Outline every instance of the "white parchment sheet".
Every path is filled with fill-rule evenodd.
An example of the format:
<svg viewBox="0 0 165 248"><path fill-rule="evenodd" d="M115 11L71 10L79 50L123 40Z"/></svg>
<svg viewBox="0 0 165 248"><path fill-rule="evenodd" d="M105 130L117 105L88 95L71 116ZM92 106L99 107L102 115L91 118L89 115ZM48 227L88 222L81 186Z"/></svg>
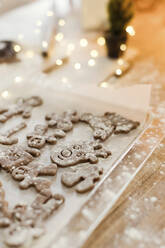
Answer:
<svg viewBox="0 0 165 248"><path fill-rule="evenodd" d="M30 83L26 83L8 88L9 96L5 99L0 98L0 105L4 106L9 103L14 101L14 99L20 96L25 97L35 95L41 96L44 100L44 105L33 110L31 119L27 120L28 127L17 134L20 144L24 144L26 141L26 134L33 130L35 124L44 123L44 117L46 113L56 112L60 113L68 109L77 109L80 113L85 112L91 112L97 114L102 114L107 111L114 111L127 117L140 122L141 124L139 128L131 132L127 135L115 135L110 138L103 144L111 150L112 156L106 159L99 159L98 167L103 167L104 173L101 180L103 180L107 172L113 169L114 162L116 162L131 146L135 140L143 130L145 125L146 113L149 105L150 87L148 86L139 86L113 90L91 88L87 91L82 89L79 93L74 93L67 91L61 91L49 88L50 87L37 87ZM84 194L79 194L74 191L74 188L66 188L61 183L61 174L69 169L59 168L56 177L49 177L52 182L52 192L63 194L66 200L63 206L56 212L49 219L45 224L47 233L33 243L33 248L45 248L58 234L85 202L90 196L91 192ZM11 207L20 201L29 204L34 200L36 192L33 188L23 191L18 188L18 183L13 180L9 174L1 170L0 173L0 181L2 181L6 194L6 199L8 200ZM52 146L48 145L44 148L41 157L36 159L46 164L50 163L50 152L52 151L61 144L65 144L93 139L91 129L87 124L77 124L73 130L74 131L69 132L65 138L58 141L56 145ZM16 117L8 121L7 124L1 124L0 129L1 134L2 132L20 121L22 117ZM1 234L0 236L1 243L3 238ZM0 248L4 248L2 244ZM82 165L85 166L87 162Z"/></svg>

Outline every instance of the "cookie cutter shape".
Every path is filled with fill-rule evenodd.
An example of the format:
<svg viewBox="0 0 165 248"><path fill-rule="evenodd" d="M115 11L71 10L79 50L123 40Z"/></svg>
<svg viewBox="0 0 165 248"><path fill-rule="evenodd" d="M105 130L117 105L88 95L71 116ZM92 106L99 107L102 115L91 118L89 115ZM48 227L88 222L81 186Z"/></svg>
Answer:
<svg viewBox="0 0 165 248"><path fill-rule="evenodd" d="M15 146L0 152L0 167L9 172L13 172L11 171L20 166L21 166L29 164L34 158L30 153L26 151L27 150L21 147Z"/></svg>
<svg viewBox="0 0 165 248"><path fill-rule="evenodd" d="M27 166L22 166L15 168L12 172L12 177L16 180L20 181L19 185L21 189L26 189L32 186L41 194L46 195L51 195L51 189L50 191L51 181L49 180L38 176L52 176L56 175L57 170L57 166L55 164L51 164L47 166L37 163L32 163Z"/></svg>
<svg viewBox="0 0 165 248"><path fill-rule="evenodd" d="M5 199L5 193L2 187L1 181L0 183L0 228L5 228L9 226L10 224L10 214L8 208L8 203Z"/></svg>
<svg viewBox="0 0 165 248"><path fill-rule="evenodd" d="M81 121L87 123L93 130L93 135L95 139L101 139L99 140L103 141L110 137L114 131L114 126L111 120L110 120L104 116L96 116L90 113L85 113L81 115L80 120Z"/></svg>
<svg viewBox="0 0 165 248"><path fill-rule="evenodd" d="M48 130L48 126L44 124L39 124L35 126L34 130L35 131L30 134L27 135L27 142L29 147L40 149L44 147L46 143L53 145L56 144L57 140L57 138L63 138L65 135L65 133L61 130L58 129L53 132L54 133L50 135L46 135L46 133Z"/></svg>
<svg viewBox="0 0 165 248"><path fill-rule="evenodd" d="M59 150L60 151L56 151L52 152L51 157L52 162L53 162L59 166L62 167L66 167L76 165L80 163L87 162L93 163L97 163L99 157L106 158L111 155L111 153L108 149L104 148L103 144L102 144L98 142L80 142L80 143L68 145L69 146L61 146Z"/></svg>
<svg viewBox="0 0 165 248"><path fill-rule="evenodd" d="M51 215L63 204L65 200L63 196L58 194L54 194L56 195L45 196L41 195L38 195L34 201L31 206L23 205L19 204L14 207L12 218L13 216L13 221L11 225L4 231L4 241L7 246L12 247L21 247L26 244L27 241L31 239L32 240L38 238L44 233L43 222Z"/></svg>
<svg viewBox="0 0 165 248"><path fill-rule="evenodd" d="M79 193L85 193L91 190L95 187L95 182L101 179L100 178L100 177L103 173L103 169L98 168L97 166L93 166L89 165L89 166L81 168L76 168L76 169L69 172L64 172L61 178L61 182L67 187L72 187L76 185L75 190Z"/></svg>
<svg viewBox="0 0 165 248"><path fill-rule="evenodd" d="M6 132L5 134L1 135L0 136L0 144L7 145L12 145L18 143L18 138L13 138L9 137L12 136L12 135L27 127L27 124L24 122L22 122L20 123Z"/></svg>
<svg viewBox="0 0 165 248"><path fill-rule="evenodd" d="M23 118L29 118L31 117L31 113L33 108L42 105L43 101L42 100L39 96L33 96L31 97L26 99L22 98L18 98L15 104L12 105L7 108L1 108L0 111L0 122L3 123L5 122L14 116L18 115L22 115Z"/></svg>
<svg viewBox="0 0 165 248"><path fill-rule="evenodd" d="M140 124L138 121L134 121L126 118L116 113L106 112L104 115L106 118L112 122L115 128L114 131L115 134L122 134L122 133L126 134L133 130L137 128Z"/></svg>
<svg viewBox="0 0 165 248"><path fill-rule="evenodd" d="M47 119L48 125L49 127L56 128L64 131L65 132L71 131L73 128L73 124L78 122L79 121L79 117L77 111L68 110L61 115L60 115L56 113L49 114L45 116L46 121Z"/></svg>

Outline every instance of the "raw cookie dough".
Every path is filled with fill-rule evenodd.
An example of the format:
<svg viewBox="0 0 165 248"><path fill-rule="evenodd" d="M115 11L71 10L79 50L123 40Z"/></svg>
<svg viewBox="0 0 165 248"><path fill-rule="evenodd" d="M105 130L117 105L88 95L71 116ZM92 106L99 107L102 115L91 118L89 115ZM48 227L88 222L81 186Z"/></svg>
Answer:
<svg viewBox="0 0 165 248"><path fill-rule="evenodd" d="M42 105L43 102L41 98L37 96L33 96L31 97L26 99L22 98L18 98L15 104L10 106L7 108L0 108L0 122L3 123L5 122L14 116L18 115L22 115L23 118L29 118L31 117L31 113L33 108Z"/></svg>
<svg viewBox="0 0 165 248"><path fill-rule="evenodd" d="M81 168L77 168L69 172L64 172L61 178L62 183L66 186L69 187L73 187L71 186L77 185L75 188L78 193L84 193L93 189L96 181L100 180L100 176L103 174L103 170L98 168L97 166L89 165L89 166Z"/></svg>
<svg viewBox="0 0 165 248"><path fill-rule="evenodd" d="M67 132L73 129L73 124L78 122L79 121L79 117L77 111L73 111L69 110L60 115L59 115L55 113L50 114L46 115L45 119L47 120L48 124L49 127L56 128L65 132Z"/></svg>
<svg viewBox="0 0 165 248"><path fill-rule="evenodd" d="M4 134L2 135L1 133L0 138L0 144L7 145L12 145L18 143L18 139L17 138L13 138L9 137L12 136L12 135L27 127L26 123L25 122L21 122L21 123L17 125L9 130Z"/></svg>
<svg viewBox="0 0 165 248"><path fill-rule="evenodd" d="M98 157L106 158L111 155L111 152L105 148L104 147L103 145L97 142L92 142L86 141L88 142L82 142L75 144L65 146L61 146L58 150L53 151L51 155L51 160L59 166L62 167L72 166L81 163L85 162L96 163L98 162Z"/></svg>

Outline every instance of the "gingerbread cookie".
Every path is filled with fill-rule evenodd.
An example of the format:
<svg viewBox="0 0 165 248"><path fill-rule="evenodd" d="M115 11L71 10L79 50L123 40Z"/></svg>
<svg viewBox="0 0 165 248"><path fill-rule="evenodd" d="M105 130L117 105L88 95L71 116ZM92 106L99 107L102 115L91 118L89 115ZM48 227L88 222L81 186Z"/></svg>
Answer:
<svg viewBox="0 0 165 248"><path fill-rule="evenodd" d="M31 206L27 207L29 206L23 204L19 204L15 206L12 212L12 222L10 226L4 231L4 242L10 247L21 247L26 244L27 241L31 239L32 240L37 238L41 236L44 232L44 230L42 226L43 222L59 208L64 202L64 198L62 195L56 194L55 195L51 195L47 196L38 195L34 202L33 202Z"/></svg>
<svg viewBox="0 0 165 248"><path fill-rule="evenodd" d="M68 187L72 187L76 185L77 185L76 188L75 188L78 193L84 193L93 189L96 181L100 180L100 176L103 174L103 170L98 168L97 166L91 166L91 165L86 167L80 168L76 168L76 169L69 172L66 172L62 174L61 180L64 185Z"/></svg>
<svg viewBox="0 0 165 248"><path fill-rule="evenodd" d="M73 129L73 124L78 122L79 121L79 117L77 111L72 111L70 110L65 112L61 115L59 115L55 113L50 114L46 115L45 119L48 121L48 126L54 128L56 128L65 132L67 132Z"/></svg>
<svg viewBox="0 0 165 248"><path fill-rule="evenodd" d="M15 104L10 106L7 108L1 108L0 111L0 122L2 123L6 122L6 121L14 116L18 115L22 115L23 118L29 118L31 117L31 113L33 108L42 105L43 102L41 98L37 96L33 96L31 97L26 99L22 98L17 99L16 103Z"/></svg>
<svg viewBox="0 0 165 248"><path fill-rule="evenodd" d="M26 123L25 122L21 122L21 123L12 128L5 133L6 134L0 135L0 144L7 145L12 145L18 143L18 139L17 138L13 138L9 137L12 136L12 135L27 127Z"/></svg>
<svg viewBox="0 0 165 248"><path fill-rule="evenodd" d="M10 224L10 214L8 208L8 204L6 200L5 199L5 193L2 187L2 183L0 181L0 228L5 228L9 226Z"/></svg>
<svg viewBox="0 0 165 248"><path fill-rule="evenodd" d="M48 131L48 126L44 124L39 124L35 126L34 130L35 131L30 134L27 135L28 145L29 147L36 148L40 149L44 147L46 143L53 145L56 144L57 140L57 138L63 138L65 135L65 133L61 130L58 129L53 132L54 133L50 135L46 135L47 129Z"/></svg>
<svg viewBox="0 0 165 248"><path fill-rule="evenodd" d="M98 161L98 157L106 158L111 155L111 152L109 150L105 149L103 145L97 142L79 142L81 143L65 146L60 147L60 149L61 150L52 152L51 156L51 160L59 166L62 167L66 167L76 165L80 163L87 162L93 163L97 163Z"/></svg>
<svg viewBox="0 0 165 248"><path fill-rule="evenodd" d="M13 172L11 171L18 167L29 164L34 159L33 156L24 149L20 147L15 146L11 148L0 152L0 167L9 172Z"/></svg>
<svg viewBox="0 0 165 248"><path fill-rule="evenodd" d="M25 166L21 166L16 168L12 171L12 175L15 180L21 181L19 184L21 189L26 189L30 187L30 186L34 186L35 188L40 194L47 195L47 196L51 194L50 188L51 182L47 179L39 177L40 176L52 176L56 175L57 170L57 166L54 164L53 164L47 166L37 163L32 163L30 164Z"/></svg>
<svg viewBox="0 0 165 248"><path fill-rule="evenodd" d="M86 123L90 125L90 126L93 130L93 135L95 139L99 139L103 141L107 139L107 138L111 136L114 130L114 126L112 122L104 116L96 116L90 113L85 113L81 115L80 120L81 121Z"/></svg>
<svg viewBox="0 0 165 248"><path fill-rule="evenodd" d="M127 134L128 133L134 129L136 129L140 124L139 122L130 120L118 114L114 113L107 112L104 116L113 123L113 124L115 128L114 133L117 134L123 133Z"/></svg>

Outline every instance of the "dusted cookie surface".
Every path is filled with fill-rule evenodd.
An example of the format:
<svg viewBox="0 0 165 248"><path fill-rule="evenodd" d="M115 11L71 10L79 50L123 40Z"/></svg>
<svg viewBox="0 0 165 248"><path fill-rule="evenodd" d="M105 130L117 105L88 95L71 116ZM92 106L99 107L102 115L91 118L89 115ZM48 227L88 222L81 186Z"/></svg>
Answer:
<svg viewBox="0 0 165 248"><path fill-rule="evenodd" d="M111 152L105 148L104 147L103 145L97 142L90 142L86 141L88 142L82 142L75 144L60 147L59 151L56 151L52 152L51 157L52 161L58 165L59 166L64 167L76 165L80 163L87 162L93 163L97 163L98 161L98 157L106 158L111 155Z"/></svg>
<svg viewBox="0 0 165 248"><path fill-rule="evenodd" d="M79 121L79 117L77 111L73 111L69 110L60 115L55 113L50 114L46 115L45 119L47 120L48 124L49 127L56 128L65 132L67 132L73 129L73 124L78 122Z"/></svg>
<svg viewBox="0 0 165 248"><path fill-rule="evenodd" d="M103 171L103 170L98 168L97 166L91 165L86 167L80 168L76 168L76 169L69 172L63 173L61 180L64 185L68 187L73 187L71 186L77 185L75 188L78 193L84 193L93 189L96 181L100 180L100 176L102 175Z"/></svg>
<svg viewBox="0 0 165 248"><path fill-rule="evenodd" d="M81 117L80 119L81 121L86 123L90 125L90 126L93 130L93 135L95 139L99 139L103 141L107 139L107 138L111 136L114 130L114 126L113 123L104 116L96 116L90 113L84 113Z"/></svg>
<svg viewBox="0 0 165 248"><path fill-rule="evenodd" d="M30 164L25 166L21 166L16 168L12 171L12 177L16 180L21 181L19 184L21 189L26 189L32 186L36 188L36 189L40 194L47 195L47 196L51 194L50 186L51 184L50 180L44 178L38 177L41 176L52 176L56 175L57 170L57 166L55 164L51 164L47 166L44 165L36 162L35 164L34 162Z"/></svg>
<svg viewBox="0 0 165 248"><path fill-rule="evenodd" d="M15 104L10 106L7 108L0 108L0 122L3 123L5 122L14 116L21 115L22 115L23 118L30 118L31 116L32 109L35 107L37 107L43 104L43 103L42 99L38 96L33 96L31 97L26 99L22 98L18 98Z"/></svg>

